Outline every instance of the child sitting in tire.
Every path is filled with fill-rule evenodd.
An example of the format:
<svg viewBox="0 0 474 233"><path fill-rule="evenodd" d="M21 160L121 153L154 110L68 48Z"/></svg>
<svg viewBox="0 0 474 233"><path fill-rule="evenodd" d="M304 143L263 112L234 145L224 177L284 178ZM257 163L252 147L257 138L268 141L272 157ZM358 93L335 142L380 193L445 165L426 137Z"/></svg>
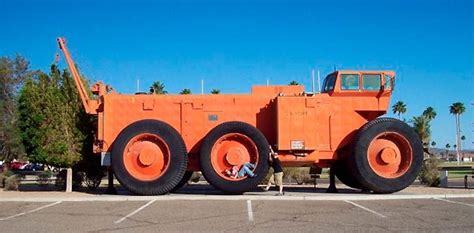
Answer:
<svg viewBox="0 0 474 233"><path fill-rule="evenodd" d="M258 175L254 174L252 170L255 169L256 166L253 164L248 162L244 164L243 164L239 171L238 166L233 166L230 170L228 169L225 171L227 175L235 179L239 178L244 177L247 175L251 178L253 178L257 176Z"/></svg>

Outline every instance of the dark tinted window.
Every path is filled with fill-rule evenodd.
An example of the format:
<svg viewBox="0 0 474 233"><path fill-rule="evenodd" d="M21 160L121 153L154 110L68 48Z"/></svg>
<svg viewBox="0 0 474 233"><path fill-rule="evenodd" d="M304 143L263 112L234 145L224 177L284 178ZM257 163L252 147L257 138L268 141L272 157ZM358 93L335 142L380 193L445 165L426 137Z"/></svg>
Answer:
<svg viewBox="0 0 474 233"><path fill-rule="evenodd" d="M362 74L363 84L363 89L366 90L380 90L381 85L380 80L381 76L378 74L364 74L363 76Z"/></svg>
<svg viewBox="0 0 474 233"><path fill-rule="evenodd" d="M335 85L336 78L335 74L334 74L327 76L324 82L323 91L324 92L328 92L333 90Z"/></svg>

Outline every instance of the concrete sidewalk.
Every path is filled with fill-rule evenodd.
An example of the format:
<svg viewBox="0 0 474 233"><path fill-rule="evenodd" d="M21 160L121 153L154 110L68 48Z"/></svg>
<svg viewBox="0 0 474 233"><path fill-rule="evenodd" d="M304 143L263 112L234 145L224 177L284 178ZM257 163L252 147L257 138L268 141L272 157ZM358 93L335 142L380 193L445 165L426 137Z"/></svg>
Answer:
<svg viewBox="0 0 474 233"><path fill-rule="evenodd" d="M94 194L82 192L75 192L69 193L54 191L0 191L0 202L42 202L65 201L126 201L173 200L300 200L362 200L391 200L414 199L451 198L474 198L474 189L446 188L434 188L419 186L411 186L399 192L391 194L381 194L363 193L357 190L351 189L344 186L338 186L339 193L325 193L327 186L323 185L317 188L307 185L289 185L285 187L285 196L275 196L276 191L265 192L257 190L240 195L230 195L224 194L216 190L212 186L205 184L191 184L178 191L178 193L156 196L139 196L133 195L118 187L118 195L107 195L103 194L103 188Z"/></svg>

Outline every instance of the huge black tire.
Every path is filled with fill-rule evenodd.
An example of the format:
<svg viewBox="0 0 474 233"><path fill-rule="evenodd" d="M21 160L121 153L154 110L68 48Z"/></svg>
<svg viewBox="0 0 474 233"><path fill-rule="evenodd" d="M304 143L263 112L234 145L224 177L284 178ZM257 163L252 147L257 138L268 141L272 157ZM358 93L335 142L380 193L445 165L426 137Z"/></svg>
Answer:
<svg viewBox="0 0 474 233"><path fill-rule="evenodd" d="M254 188L258 185L268 172L269 168L268 157L270 152L268 142L264 135L256 128L244 122L227 122L217 126L209 132L203 141L200 152L200 162L201 170L206 180L214 187L224 192L232 194L239 194L250 190ZM247 177L241 180L236 180L226 179L217 173L212 164L211 159L211 152L214 145L224 135L232 134L235 133L244 135L250 139L256 147L258 152L258 157L254 171L257 177L251 178Z"/></svg>
<svg viewBox="0 0 474 233"><path fill-rule="evenodd" d="M185 144L178 132L171 126L161 121L155 120L141 120L126 127L119 135L113 145L112 154L112 167L116 177L121 184L128 190L136 194L143 195L157 195L166 193L176 187L183 177L186 170L187 162L187 154ZM124 160L125 155L124 151L128 143L138 135L151 135L159 137L166 145L169 150L169 160L167 168L159 177L153 180L145 180L134 177L126 168ZM137 159L136 163L140 162Z"/></svg>
<svg viewBox="0 0 474 233"><path fill-rule="evenodd" d="M343 160L339 161L333 166L329 169L334 169L335 175L338 179L340 181L347 186L352 187L350 188L365 190L363 189L367 189L361 184L359 182L353 175L350 170L350 169L347 165L347 161Z"/></svg>
<svg viewBox="0 0 474 233"><path fill-rule="evenodd" d="M421 140L417 133L409 126L405 123L396 119L390 118L377 118L361 127L356 137L353 150L353 156L349 156L349 165L354 176L361 185L377 193L391 193L399 191L409 186L415 180L421 169L423 158L423 149ZM392 167L398 170L386 172L384 166L389 166L385 164L394 163L398 158L401 162L397 165ZM372 144L372 150L377 144L381 148L380 152L374 153L369 153L369 148ZM388 152L389 156L384 158L384 150L391 151L399 151L399 155L397 152Z"/></svg>
<svg viewBox="0 0 474 233"><path fill-rule="evenodd" d="M180 181L170 192L173 193L185 186L188 182L193 174L193 171L186 171L184 174L183 178Z"/></svg>

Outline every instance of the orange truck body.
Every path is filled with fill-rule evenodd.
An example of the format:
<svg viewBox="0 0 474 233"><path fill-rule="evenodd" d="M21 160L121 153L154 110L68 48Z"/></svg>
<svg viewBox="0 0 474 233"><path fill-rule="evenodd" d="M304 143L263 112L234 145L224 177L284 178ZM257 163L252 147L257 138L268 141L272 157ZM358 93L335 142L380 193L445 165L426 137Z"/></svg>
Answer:
<svg viewBox="0 0 474 233"><path fill-rule="evenodd" d="M199 160L202 141L210 131L222 123L236 121L247 123L260 131L273 149L279 154L283 166L329 167L335 163L352 143L357 132L363 125L385 114L389 106L395 75L394 71L364 71L354 70L336 71L326 77L322 93L306 93L302 85L283 85L253 86L249 94L224 94L182 95L132 94L126 95L110 91L109 87L99 82L92 86L92 92L97 98L91 99L88 95L66 47L64 39L59 38L58 42L64 53L86 111L97 116L98 124L93 152L100 153L104 156L110 154L117 138L126 127L140 120L157 119L168 124L178 132L184 142L188 156L187 163L187 171L201 171ZM357 77L358 86L354 89L342 90L341 76L347 74ZM365 89L365 76L376 76L377 89Z"/></svg>
<svg viewBox="0 0 474 233"><path fill-rule="evenodd" d="M95 152L110 152L112 144L123 129L134 122L147 119L159 119L169 124L181 134L189 154L189 170L196 171L200 170L197 158L200 148L200 142L211 129L224 122L233 121L242 121L254 126L264 134L268 141L280 155L280 159L284 166L309 166L318 165L326 168L332 161L337 159L336 151L352 142L354 131L367 122L385 113L390 99L390 91L380 94L376 91L363 93L353 92L338 94L324 93L313 95L304 95L304 86L254 86L250 94L167 95L127 95L112 93L101 96L99 102L102 107L97 109L98 119L98 128ZM389 71L339 71L334 74L350 73L355 74L394 74Z"/></svg>

